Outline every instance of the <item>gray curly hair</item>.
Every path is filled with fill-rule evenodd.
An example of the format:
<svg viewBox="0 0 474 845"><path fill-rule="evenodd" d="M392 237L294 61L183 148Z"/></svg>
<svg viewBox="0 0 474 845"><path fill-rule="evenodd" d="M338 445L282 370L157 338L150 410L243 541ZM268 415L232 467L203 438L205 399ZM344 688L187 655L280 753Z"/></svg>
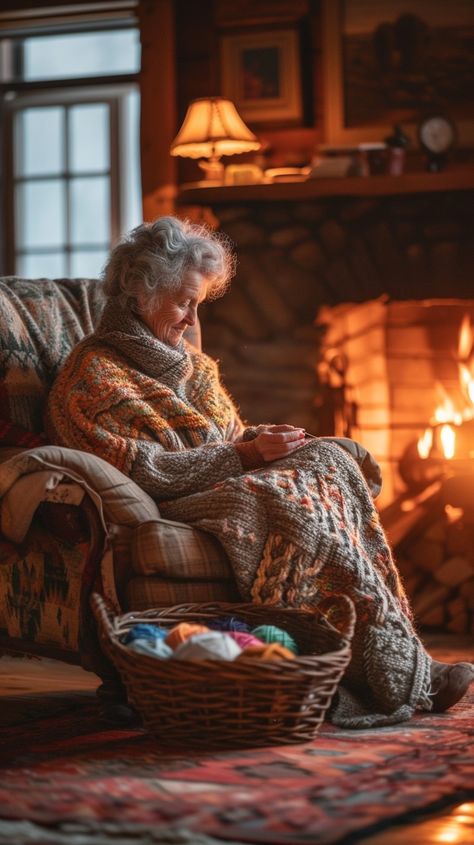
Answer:
<svg viewBox="0 0 474 845"><path fill-rule="evenodd" d="M105 294L110 298L115 297L122 306L137 309L139 296L149 304L159 302L162 295L180 288L186 271L193 270L200 273L208 280L207 299L216 299L225 292L235 271L235 259L230 240L224 234L214 232L204 225L196 224L170 216L164 216L151 223L141 224L126 235L112 250L102 273Z"/></svg>

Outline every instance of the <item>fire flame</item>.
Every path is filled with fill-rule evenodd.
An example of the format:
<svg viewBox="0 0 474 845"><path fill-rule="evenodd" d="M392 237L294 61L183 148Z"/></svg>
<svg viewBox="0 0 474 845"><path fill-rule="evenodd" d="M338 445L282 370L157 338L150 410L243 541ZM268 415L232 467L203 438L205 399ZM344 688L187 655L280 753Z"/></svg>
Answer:
<svg viewBox="0 0 474 845"><path fill-rule="evenodd" d="M462 388L464 393L474 407L474 375L466 366L461 364L460 367L460 379Z"/></svg>
<svg viewBox="0 0 474 845"><path fill-rule="evenodd" d="M466 314L463 318L460 329L458 345L458 356L460 360L468 360L472 357L473 351L473 340L471 322L471 316Z"/></svg>
<svg viewBox="0 0 474 845"><path fill-rule="evenodd" d="M443 424L440 430L440 440L444 456L447 460L451 460L454 456L456 443L456 433L454 427L448 424Z"/></svg>
<svg viewBox="0 0 474 845"><path fill-rule="evenodd" d="M461 392L465 402L465 407L461 410L457 409L442 384L438 383L436 389L439 397L439 401L429 426L418 439L417 448L420 458L427 459L434 449L440 451L446 460L450 460L454 457L456 449L456 427L461 425L465 421L474 419L474 334L470 315L465 315L462 321L459 334L458 345L459 377Z"/></svg>
<svg viewBox="0 0 474 845"><path fill-rule="evenodd" d="M465 315L461 325L458 344L459 371L461 387L466 398L472 406L470 417L474 416L474 335L470 315Z"/></svg>
<svg viewBox="0 0 474 845"><path fill-rule="evenodd" d="M422 436L418 440L417 447L420 458L424 459L428 458L432 448L433 444L433 430L430 428L426 428Z"/></svg>

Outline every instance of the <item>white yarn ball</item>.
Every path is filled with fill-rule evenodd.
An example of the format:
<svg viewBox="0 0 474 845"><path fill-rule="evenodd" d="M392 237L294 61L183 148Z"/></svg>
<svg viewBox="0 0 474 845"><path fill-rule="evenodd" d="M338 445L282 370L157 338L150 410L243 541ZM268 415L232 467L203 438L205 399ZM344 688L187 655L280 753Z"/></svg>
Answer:
<svg viewBox="0 0 474 845"><path fill-rule="evenodd" d="M224 660L231 661L237 658L242 652L240 646L229 636L225 633L216 631L212 631L196 635L189 638L175 649L173 653L173 659L193 661L212 660Z"/></svg>

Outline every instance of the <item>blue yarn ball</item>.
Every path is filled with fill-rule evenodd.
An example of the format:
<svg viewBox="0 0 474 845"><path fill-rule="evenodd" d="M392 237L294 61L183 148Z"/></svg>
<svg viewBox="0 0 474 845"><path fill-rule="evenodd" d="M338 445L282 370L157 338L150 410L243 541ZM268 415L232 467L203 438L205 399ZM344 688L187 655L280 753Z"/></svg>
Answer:
<svg viewBox="0 0 474 845"><path fill-rule="evenodd" d="M294 639L289 633L278 627L269 625L260 625L253 629L251 634L266 643L278 643L291 651L295 654L299 654L299 649Z"/></svg>
<svg viewBox="0 0 474 845"><path fill-rule="evenodd" d="M232 616L228 616L215 619L208 622L207 625L211 630L226 631L230 631L248 633L250 632L250 626L242 620L237 617Z"/></svg>
<svg viewBox="0 0 474 845"><path fill-rule="evenodd" d="M139 623L135 625L121 637L121 643L128 644L132 642L136 639L147 640L145 639L156 640L161 640L165 638L168 632L166 629L159 628L158 626L151 624L143 623Z"/></svg>

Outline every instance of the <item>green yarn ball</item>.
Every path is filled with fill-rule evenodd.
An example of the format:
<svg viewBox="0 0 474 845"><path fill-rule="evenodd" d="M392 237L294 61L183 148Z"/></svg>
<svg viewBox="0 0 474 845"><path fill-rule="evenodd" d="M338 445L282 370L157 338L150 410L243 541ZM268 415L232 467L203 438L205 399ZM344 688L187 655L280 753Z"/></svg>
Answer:
<svg viewBox="0 0 474 845"><path fill-rule="evenodd" d="M282 629L271 625L259 625L251 631L252 635L266 643L278 643L291 651L295 654L299 654L299 650L295 641L291 635Z"/></svg>

